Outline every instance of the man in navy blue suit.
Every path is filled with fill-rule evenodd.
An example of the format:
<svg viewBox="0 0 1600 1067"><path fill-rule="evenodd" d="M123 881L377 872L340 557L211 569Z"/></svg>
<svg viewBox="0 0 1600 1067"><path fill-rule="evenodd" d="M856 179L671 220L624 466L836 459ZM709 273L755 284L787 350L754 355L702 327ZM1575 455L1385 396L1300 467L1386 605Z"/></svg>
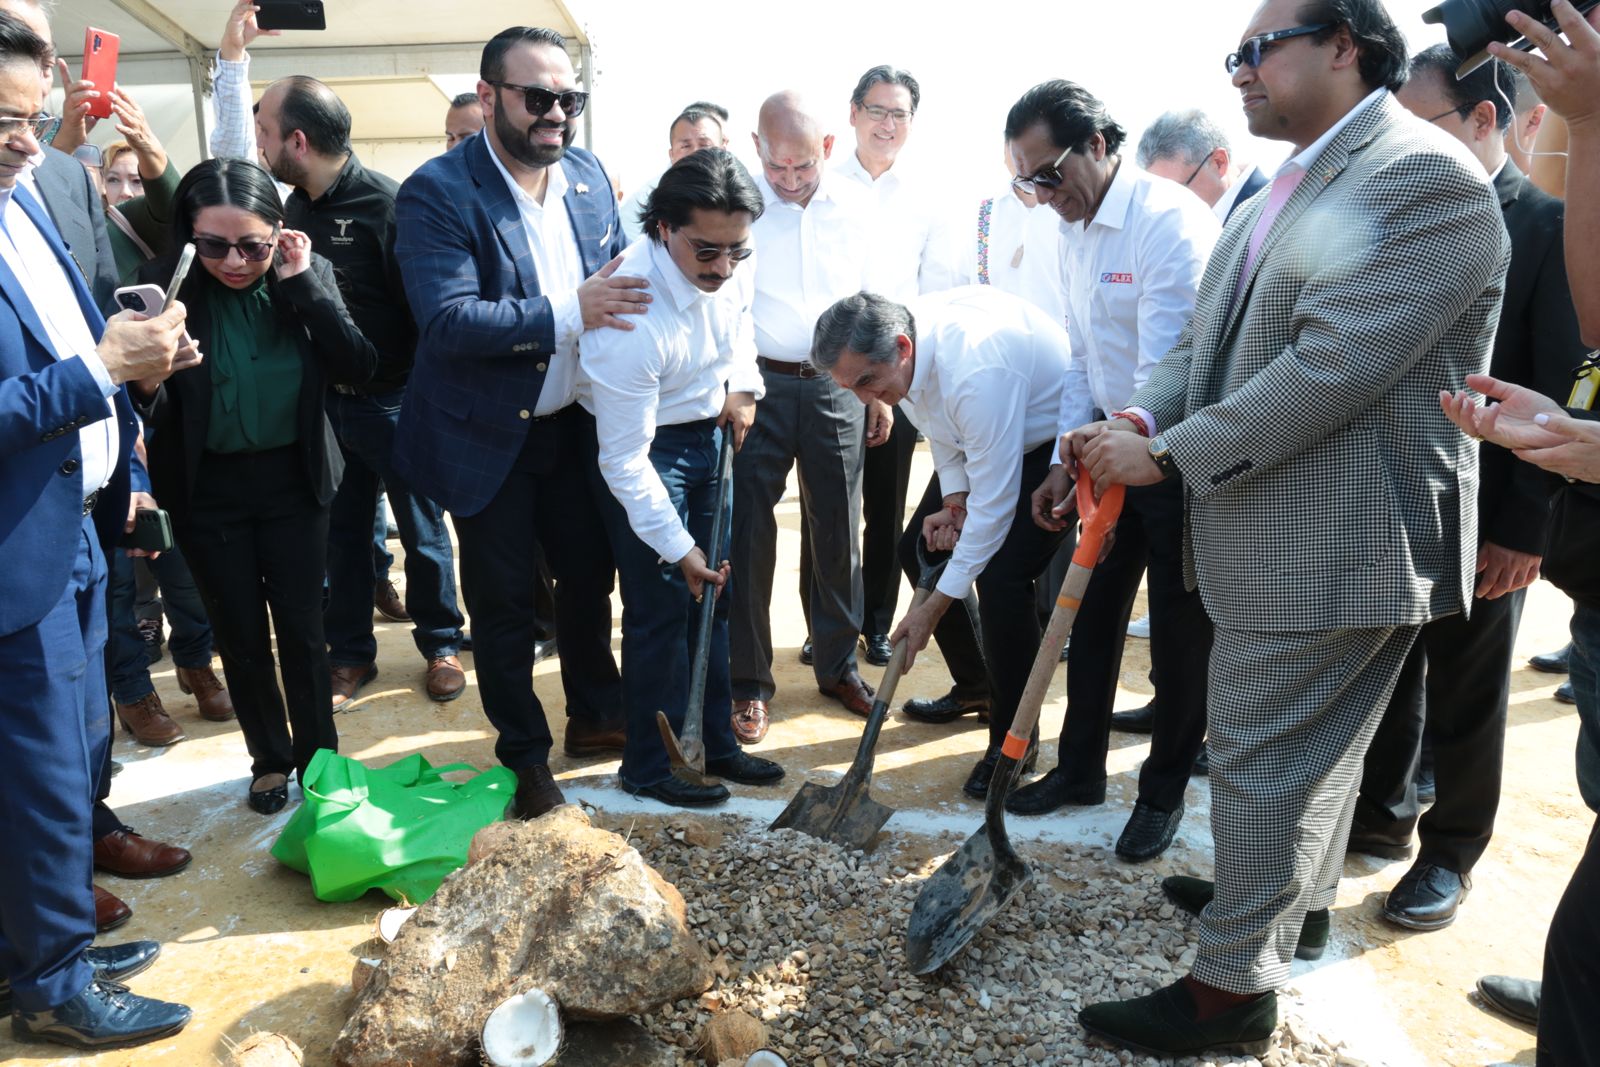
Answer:
<svg viewBox="0 0 1600 1067"><path fill-rule="evenodd" d="M514 813L534 818L564 801L547 766L553 738L532 684L538 566L545 559L556 581L557 638L567 711L565 750L574 757L620 748L624 735L620 678L611 651L610 596L615 568L594 492L597 449L594 419L576 403L577 341L584 328L632 328L626 316L644 311L650 298L640 278L612 277L624 242L609 178L592 154L570 146L586 101L559 32L516 26L495 36L484 48L477 91L486 122L483 132L422 166L404 183L397 201L397 256L420 337L396 442L395 466L414 488L452 513L459 541L462 584L473 626L477 674L484 711L498 732L496 757L519 776Z"/></svg>
<svg viewBox="0 0 1600 1067"><path fill-rule="evenodd" d="M174 1033L188 1023L190 1009L126 993L116 982L151 965L160 949L153 941L91 949L94 933L92 808L96 774L109 743L103 653L107 632L103 543L128 519L130 489L144 477L130 457L139 428L123 383L159 379L199 358L190 346L180 353L184 316L181 304L148 321L122 314L107 325L43 204L18 180L37 152L43 96L38 70L50 55L48 44L19 20L0 12L0 552L8 576L0 603L0 667L9 681L0 695L0 719L8 740L0 749L0 825L13 857L0 868L0 988L16 1038L94 1048L139 1043Z"/></svg>

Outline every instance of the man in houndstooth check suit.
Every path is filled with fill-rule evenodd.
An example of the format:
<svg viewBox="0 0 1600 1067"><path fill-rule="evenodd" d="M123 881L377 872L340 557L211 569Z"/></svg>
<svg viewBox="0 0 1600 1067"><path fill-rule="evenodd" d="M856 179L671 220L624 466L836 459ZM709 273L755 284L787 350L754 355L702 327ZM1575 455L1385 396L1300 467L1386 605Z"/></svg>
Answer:
<svg viewBox="0 0 1600 1067"><path fill-rule="evenodd" d="M1216 884L1168 878L1168 894L1201 914L1199 952L1191 975L1147 997L1090 1006L1079 1016L1086 1029L1127 1045L1174 1054L1220 1047L1263 1048L1277 1022L1274 988L1287 979L1293 955L1319 956L1341 868L1364 753L1420 625L1470 604L1476 543L1477 447L1438 414L1438 394L1487 364L1510 250L1494 194L1471 159L1405 113L1390 94L1406 76L1405 41L1377 0L1266 0L1227 61L1252 131L1295 146L1273 184L1233 216L1208 265L1191 322L1122 416L1073 431L1068 442L1099 484L1150 484L1180 472L1187 487L1186 566L1216 627L1208 693Z"/></svg>

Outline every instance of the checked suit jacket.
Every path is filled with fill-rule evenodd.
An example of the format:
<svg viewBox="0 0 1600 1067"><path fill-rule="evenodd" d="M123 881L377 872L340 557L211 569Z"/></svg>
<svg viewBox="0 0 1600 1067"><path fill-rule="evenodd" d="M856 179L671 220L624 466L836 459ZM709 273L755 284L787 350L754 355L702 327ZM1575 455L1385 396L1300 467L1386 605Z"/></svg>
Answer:
<svg viewBox="0 0 1600 1067"><path fill-rule="evenodd" d="M1260 195L1232 217L1207 266L1190 323L1131 404L1151 412L1186 486L1186 572L1218 626L1257 631L1311 631L1420 624L1470 605L1476 552L1477 447L1442 415L1439 390L1463 388L1466 375L1486 368L1499 314L1510 248L1497 198L1477 165L1440 133L1415 121L1386 93L1341 129L1288 200L1240 286L1249 240L1268 198Z"/></svg>
<svg viewBox="0 0 1600 1067"><path fill-rule="evenodd" d="M470 516L482 510L499 491L524 443L555 347L555 325L550 300L543 294L518 206L490 154L487 138L481 134L425 164L403 183L396 204L396 255L419 333L416 357L396 436L395 464L414 489L457 515ZM591 153L570 147L560 163L569 182L565 200L586 278L622 251L624 244L616 203L606 173Z"/></svg>

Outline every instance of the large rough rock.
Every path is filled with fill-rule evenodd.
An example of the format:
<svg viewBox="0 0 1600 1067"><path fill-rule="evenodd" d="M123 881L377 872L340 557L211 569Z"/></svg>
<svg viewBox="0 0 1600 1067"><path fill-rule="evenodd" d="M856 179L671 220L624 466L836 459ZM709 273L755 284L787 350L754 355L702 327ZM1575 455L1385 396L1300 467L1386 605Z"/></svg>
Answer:
<svg viewBox="0 0 1600 1067"><path fill-rule="evenodd" d="M333 1047L338 1067L439 1067L475 1064L478 1033L489 1011L504 998L537 986L554 996L569 1018L602 1020L645 1013L666 1002L698 995L713 983L711 964L686 924L684 898L617 835L591 826L581 809L568 804L536 820L498 829L494 849L453 875L402 929L384 962L358 996L351 1016Z"/></svg>

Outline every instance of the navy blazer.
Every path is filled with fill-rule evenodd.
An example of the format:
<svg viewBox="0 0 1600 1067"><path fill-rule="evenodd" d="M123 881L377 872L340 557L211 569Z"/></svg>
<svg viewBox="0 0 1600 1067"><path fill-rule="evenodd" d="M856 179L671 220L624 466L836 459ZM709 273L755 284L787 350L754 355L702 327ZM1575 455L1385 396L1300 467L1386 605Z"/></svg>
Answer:
<svg viewBox="0 0 1600 1067"><path fill-rule="evenodd" d="M457 515L470 516L483 509L499 491L525 441L555 345L555 326L550 300L543 294L517 203L495 163L486 136L482 134L424 164L403 183L397 201L397 257L419 334L415 363L396 435L395 464L412 487ZM569 148L560 164L569 184L564 200L577 242L584 276L592 275L623 249L625 242L609 180L596 158L583 149Z"/></svg>
<svg viewBox="0 0 1600 1067"><path fill-rule="evenodd" d="M1243 185L1240 192L1226 213L1229 220L1238 209L1258 192L1270 184L1269 180L1258 167L1252 166L1250 172L1242 178Z"/></svg>
<svg viewBox="0 0 1600 1067"><path fill-rule="evenodd" d="M13 272L0 260L0 554L6 573L0 598L0 635L9 635L36 624L60 601L76 558L83 514L82 457L78 430L107 416L106 398L82 359L56 360L43 323ZM140 430L125 386L114 397L120 445L108 486L102 491L93 517L102 546L110 546L126 521L130 488L147 489L147 482L131 451ZM105 324L80 273L38 201L18 199L45 237L73 283L78 302L96 340Z"/></svg>

